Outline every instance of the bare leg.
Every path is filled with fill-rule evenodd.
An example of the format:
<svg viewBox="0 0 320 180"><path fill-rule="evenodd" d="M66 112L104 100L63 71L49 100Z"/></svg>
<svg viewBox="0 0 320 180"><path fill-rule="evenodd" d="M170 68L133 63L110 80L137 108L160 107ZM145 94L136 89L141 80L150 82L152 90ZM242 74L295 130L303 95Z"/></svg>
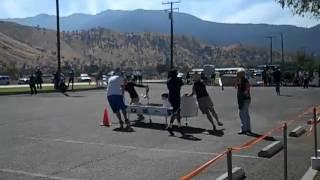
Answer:
<svg viewBox="0 0 320 180"><path fill-rule="evenodd" d="M118 119L120 124L120 128L123 128L123 122L121 118L121 113L119 112L117 112L115 113Z"/></svg>
<svg viewBox="0 0 320 180"><path fill-rule="evenodd" d="M213 119L211 115L209 110L208 109L206 113L205 111L205 113L207 117L207 118L212 125L213 129L214 132L216 129L216 127L213 121Z"/></svg>
<svg viewBox="0 0 320 180"><path fill-rule="evenodd" d="M124 117L125 122L126 124L126 128L132 130L130 123L128 119L126 110L124 109L121 110Z"/></svg>
<svg viewBox="0 0 320 180"><path fill-rule="evenodd" d="M176 117L176 116L175 112L174 114L172 114L170 121L170 123L167 129L171 136L174 136L174 134L172 130L173 123Z"/></svg>
<svg viewBox="0 0 320 180"><path fill-rule="evenodd" d="M213 107L212 107L208 110L210 110L213 116L216 120L219 126L222 126L223 124L224 123L220 122L218 116Z"/></svg>
<svg viewBox="0 0 320 180"><path fill-rule="evenodd" d="M178 110L177 115L178 126L178 130L181 134L183 137L185 135L181 128L181 121L180 110Z"/></svg>
<svg viewBox="0 0 320 180"><path fill-rule="evenodd" d="M169 128L172 128L174 120L175 120L176 116L176 114L173 114L171 117L170 121Z"/></svg>

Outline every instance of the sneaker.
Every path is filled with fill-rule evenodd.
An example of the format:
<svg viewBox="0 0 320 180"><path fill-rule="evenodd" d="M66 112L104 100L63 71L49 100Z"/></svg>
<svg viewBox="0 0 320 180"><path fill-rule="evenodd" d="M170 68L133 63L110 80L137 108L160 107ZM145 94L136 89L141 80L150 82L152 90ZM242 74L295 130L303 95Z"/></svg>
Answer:
<svg viewBox="0 0 320 180"><path fill-rule="evenodd" d="M125 129L128 131L133 131L133 128L129 125L127 125Z"/></svg>
<svg viewBox="0 0 320 180"><path fill-rule="evenodd" d="M219 121L217 124L219 125L217 126L223 126L223 123Z"/></svg>
<svg viewBox="0 0 320 180"><path fill-rule="evenodd" d="M123 129L124 128L123 123L124 122L120 122L120 127L118 128Z"/></svg>
<svg viewBox="0 0 320 180"><path fill-rule="evenodd" d="M244 134L248 135L252 135L254 134L250 131L248 131Z"/></svg>
<svg viewBox="0 0 320 180"><path fill-rule="evenodd" d="M239 130L238 135L243 135L247 133L248 132L240 131Z"/></svg>
<svg viewBox="0 0 320 180"><path fill-rule="evenodd" d="M169 128L167 129L170 134L170 136L175 136L175 135L172 130L172 128Z"/></svg>

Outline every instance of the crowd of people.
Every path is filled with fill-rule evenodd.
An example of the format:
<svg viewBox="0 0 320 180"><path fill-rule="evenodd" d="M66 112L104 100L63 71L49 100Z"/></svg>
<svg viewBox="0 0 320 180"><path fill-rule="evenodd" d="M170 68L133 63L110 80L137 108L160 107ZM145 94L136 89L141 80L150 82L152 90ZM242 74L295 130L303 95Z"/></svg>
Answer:
<svg viewBox="0 0 320 180"><path fill-rule="evenodd" d="M139 97L134 87L146 88L148 92L150 87L136 84L134 78L129 78L129 80L123 77L124 75L118 68L108 80L107 93L107 99L112 110L115 114L119 121L120 129L133 130L127 116L126 107L124 100L124 94L126 90L129 94L131 100L130 104L141 104L139 101ZM181 114L180 116L181 108L181 89L184 84L182 80L178 76L177 70L173 69L168 74L167 86L168 92L161 95L167 98L172 110L170 121L167 130L171 136L174 136L173 125L175 120L177 120L177 128L179 133L184 137L185 133L181 127ZM248 135L252 134L250 121L249 108L251 100L250 89L250 85L244 71L240 71L237 75L237 82L236 86L237 90L237 99L239 111L239 115L241 124L240 128L239 135L245 134ZM191 96L195 95L198 103L198 106L202 113L206 115L208 120L212 126L212 131L217 131L216 125L213 120L214 117L218 126L223 126L223 124L220 120L217 113L214 108L214 104L207 91L205 82L201 78L201 74L193 74L193 81L192 92L187 96ZM144 118L142 114L138 114L138 120L143 120ZM123 127L125 123L127 127ZM168 105L164 105L166 108Z"/></svg>
<svg viewBox="0 0 320 180"><path fill-rule="evenodd" d="M320 74L320 72L315 72L317 71L311 72L302 70L294 72L287 72L283 73L279 70L281 69L275 69L269 68L262 71L262 77L264 84L264 86L269 86L276 85L276 82L278 82L278 78L280 78L280 81L287 85L300 86L304 88L308 88L310 83L311 82L316 78L320 79ZM316 84L313 84L320 86L320 81L319 79L319 82L316 82Z"/></svg>

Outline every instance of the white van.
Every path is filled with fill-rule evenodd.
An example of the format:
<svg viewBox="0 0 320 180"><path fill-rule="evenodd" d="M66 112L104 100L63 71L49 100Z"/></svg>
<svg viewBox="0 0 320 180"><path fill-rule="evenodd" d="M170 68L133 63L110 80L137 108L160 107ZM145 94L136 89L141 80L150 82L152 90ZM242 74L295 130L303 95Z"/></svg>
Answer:
<svg viewBox="0 0 320 180"><path fill-rule="evenodd" d="M10 83L10 81L9 76L1 76L0 74L0 85L9 85Z"/></svg>

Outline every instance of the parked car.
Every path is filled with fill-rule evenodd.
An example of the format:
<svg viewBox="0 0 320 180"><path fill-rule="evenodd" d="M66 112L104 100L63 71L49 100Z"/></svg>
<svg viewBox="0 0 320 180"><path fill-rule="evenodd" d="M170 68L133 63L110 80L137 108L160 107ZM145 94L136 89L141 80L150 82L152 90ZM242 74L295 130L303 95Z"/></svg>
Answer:
<svg viewBox="0 0 320 180"><path fill-rule="evenodd" d="M29 78L27 77L23 77L18 79L18 84L28 84L29 82Z"/></svg>
<svg viewBox="0 0 320 180"><path fill-rule="evenodd" d="M10 80L9 76L1 76L0 74L0 85L9 85L10 84Z"/></svg>
<svg viewBox="0 0 320 180"><path fill-rule="evenodd" d="M78 80L80 82L91 82L92 81L91 76L90 78L88 74L80 74L80 76Z"/></svg>

